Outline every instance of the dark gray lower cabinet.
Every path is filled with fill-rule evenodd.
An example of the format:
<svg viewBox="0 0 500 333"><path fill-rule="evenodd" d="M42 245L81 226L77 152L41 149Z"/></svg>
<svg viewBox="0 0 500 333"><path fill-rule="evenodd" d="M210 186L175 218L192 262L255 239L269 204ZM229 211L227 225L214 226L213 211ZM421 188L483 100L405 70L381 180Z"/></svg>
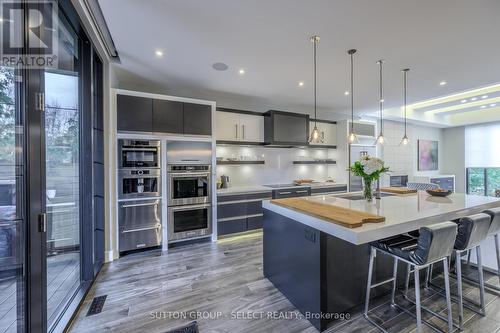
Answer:
<svg viewBox="0 0 500 333"><path fill-rule="evenodd" d="M217 221L218 236L248 231L262 228L262 200L269 199L271 198L271 191L265 192L242 194L219 196L218 198L217 213Z"/></svg>
<svg viewBox="0 0 500 333"><path fill-rule="evenodd" d="M277 189L272 191L272 195L273 199L289 198L296 197L308 196L311 195L311 191L309 187L300 187L302 188L297 188Z"/></svg>
<svg viewBox="0 0 500 333"><path fill-rule="evenodd" d="M202 135L212 135L211 109L211 105L204 105L189 103L183 103L184 108L183 129L183 134Z"/></svg>
<svg viewBox="0 0 500 333"><path fill-rule="evenodd" d="M315 188L311 188L311 195L317 195L330 194L334 193L347 192L347 186L340 186L336 187L327 187Z"/></svg>
<svg viewBox="0 0 500 333"><path fill-rule="evenodd" d="M117 129L120 131L129 131L152 132L152 109L153 100L149 98L125 95L117 95Z"/></svg>
<svg viewBox="0 0 500 333"><path fill-rule="evenodd" d="M183 134L183 102L164 100L153 99L153 119L152 124L153 128L153 132L170 133Z"/></svg>

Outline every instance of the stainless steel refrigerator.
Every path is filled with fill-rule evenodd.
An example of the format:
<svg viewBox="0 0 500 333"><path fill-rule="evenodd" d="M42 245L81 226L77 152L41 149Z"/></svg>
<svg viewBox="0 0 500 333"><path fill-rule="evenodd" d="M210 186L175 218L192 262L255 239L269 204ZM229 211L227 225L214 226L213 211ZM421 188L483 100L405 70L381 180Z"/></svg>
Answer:
<svg viewBox="0 0 500 333"><path fill-rule="evenodd" d="M350 152L349 165L351 165L355 162L359 160L361 156L366 155L372 156L376 156L377 151L376 146L372 145L350 145ZM361 177L354 176L352 173L349 173L349 191L351 192L358 191L362 191L363 187L362 185L362 181Z"/></svg>

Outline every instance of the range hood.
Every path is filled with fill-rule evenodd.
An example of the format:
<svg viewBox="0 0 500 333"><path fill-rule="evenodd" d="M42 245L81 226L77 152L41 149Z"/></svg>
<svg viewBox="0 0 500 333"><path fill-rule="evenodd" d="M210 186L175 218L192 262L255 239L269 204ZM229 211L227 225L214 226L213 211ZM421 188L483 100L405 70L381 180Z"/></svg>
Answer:
<svg viewBox="0 0 500 333"><path fill-rule="evenodd" d="M270 110L264 114L264 141L266 146L281 147L305 147L309 145L308 141L309 135L309 115L282 111L274 110Z"/></svg>

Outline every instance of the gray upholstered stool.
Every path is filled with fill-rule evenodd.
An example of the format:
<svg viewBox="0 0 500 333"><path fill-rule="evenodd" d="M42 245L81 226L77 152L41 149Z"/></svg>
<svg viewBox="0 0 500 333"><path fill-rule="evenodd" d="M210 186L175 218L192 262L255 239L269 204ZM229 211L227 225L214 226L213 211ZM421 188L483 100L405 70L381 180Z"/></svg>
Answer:
<svg viewBox="0 0 500 333"><path fill-rule="evenodd" d="M488 237L493 236L494 241L495 245L497 264L497 273L499 284L500 282L500 245L499 241L500 225L500 207L496 207L498 208L494 208L483 211L490 216L492 220L488 232ZM495 285L484 282L484 286L488 288L496 291L500 291L500 287ZM479 281L469 278L465 278L463 279L469 282L478 283ZM470 264L470 258L471 252L469 249L468 254L468 258L467 263Z"/></svg>
<svg viewBox="0 0 500 333"><path fill-rule="evenodd" d="M429 322L422 321L421 311L422 309L431 313L448 323L448 330L450 333L453 329L451 306L450 288L448 276L448 257L452 253L457 233L457 224L450 222L444 222L421 228L419 237L415 238L407 235L402 235L376 242L371 245L367 287L366 294L364 314L368 321L384 332L386 332L383 328L370 318L368 314L371 289L387 283L392 283L391 301L391 305L399 308L416 318L417 324L417 333L422 332L422 322L435 330L441 331L437 326ZM445 272L445 284L448 315L446 318L426 308L421 307L420 294L419 271L426 268L430 265L442 261ZM395 303L395 298L397 271L399 260L414 267L415 277L415 298L416 314ZM372 278L374 261L377 251L393 257L394 259L393 276L388 280L372 284Z"/></svg>
<svg viewBox="0 0 500 333"><path fill-rule="evenodd" d="M471 310L481 315L485 316L484 284L484 280L482 266L480 243L486 239L491 223L491 219L490 215L483 213L477 214L461 218L456 222L458 225L458 233L454 244L455 264L455 270L457 282L457 293L456 301L458 304L458 310L459 314L458 323L459 328L463 330L463 311L464 305ZM461 260L462 254L472 249L476 250L479 280L478 282L480 294L480 303L476 304L471 300L464 297L462 289L462 262ZM432 266L429 266L426 284L432 280ZM464 304L465 301L471 304Z"/></svg>

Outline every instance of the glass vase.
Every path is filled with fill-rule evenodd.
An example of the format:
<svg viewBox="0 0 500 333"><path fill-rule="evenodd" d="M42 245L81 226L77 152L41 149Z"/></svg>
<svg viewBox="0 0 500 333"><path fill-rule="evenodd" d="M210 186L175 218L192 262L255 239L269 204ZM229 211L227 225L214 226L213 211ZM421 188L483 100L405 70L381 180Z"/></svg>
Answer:
<svg viewBox="0 0 500 333"><path fill-rule="evenodd" d="M372 179L363 179L364 186L363 193L365 199L369 202L371 202L373 199Z"/></svg>

